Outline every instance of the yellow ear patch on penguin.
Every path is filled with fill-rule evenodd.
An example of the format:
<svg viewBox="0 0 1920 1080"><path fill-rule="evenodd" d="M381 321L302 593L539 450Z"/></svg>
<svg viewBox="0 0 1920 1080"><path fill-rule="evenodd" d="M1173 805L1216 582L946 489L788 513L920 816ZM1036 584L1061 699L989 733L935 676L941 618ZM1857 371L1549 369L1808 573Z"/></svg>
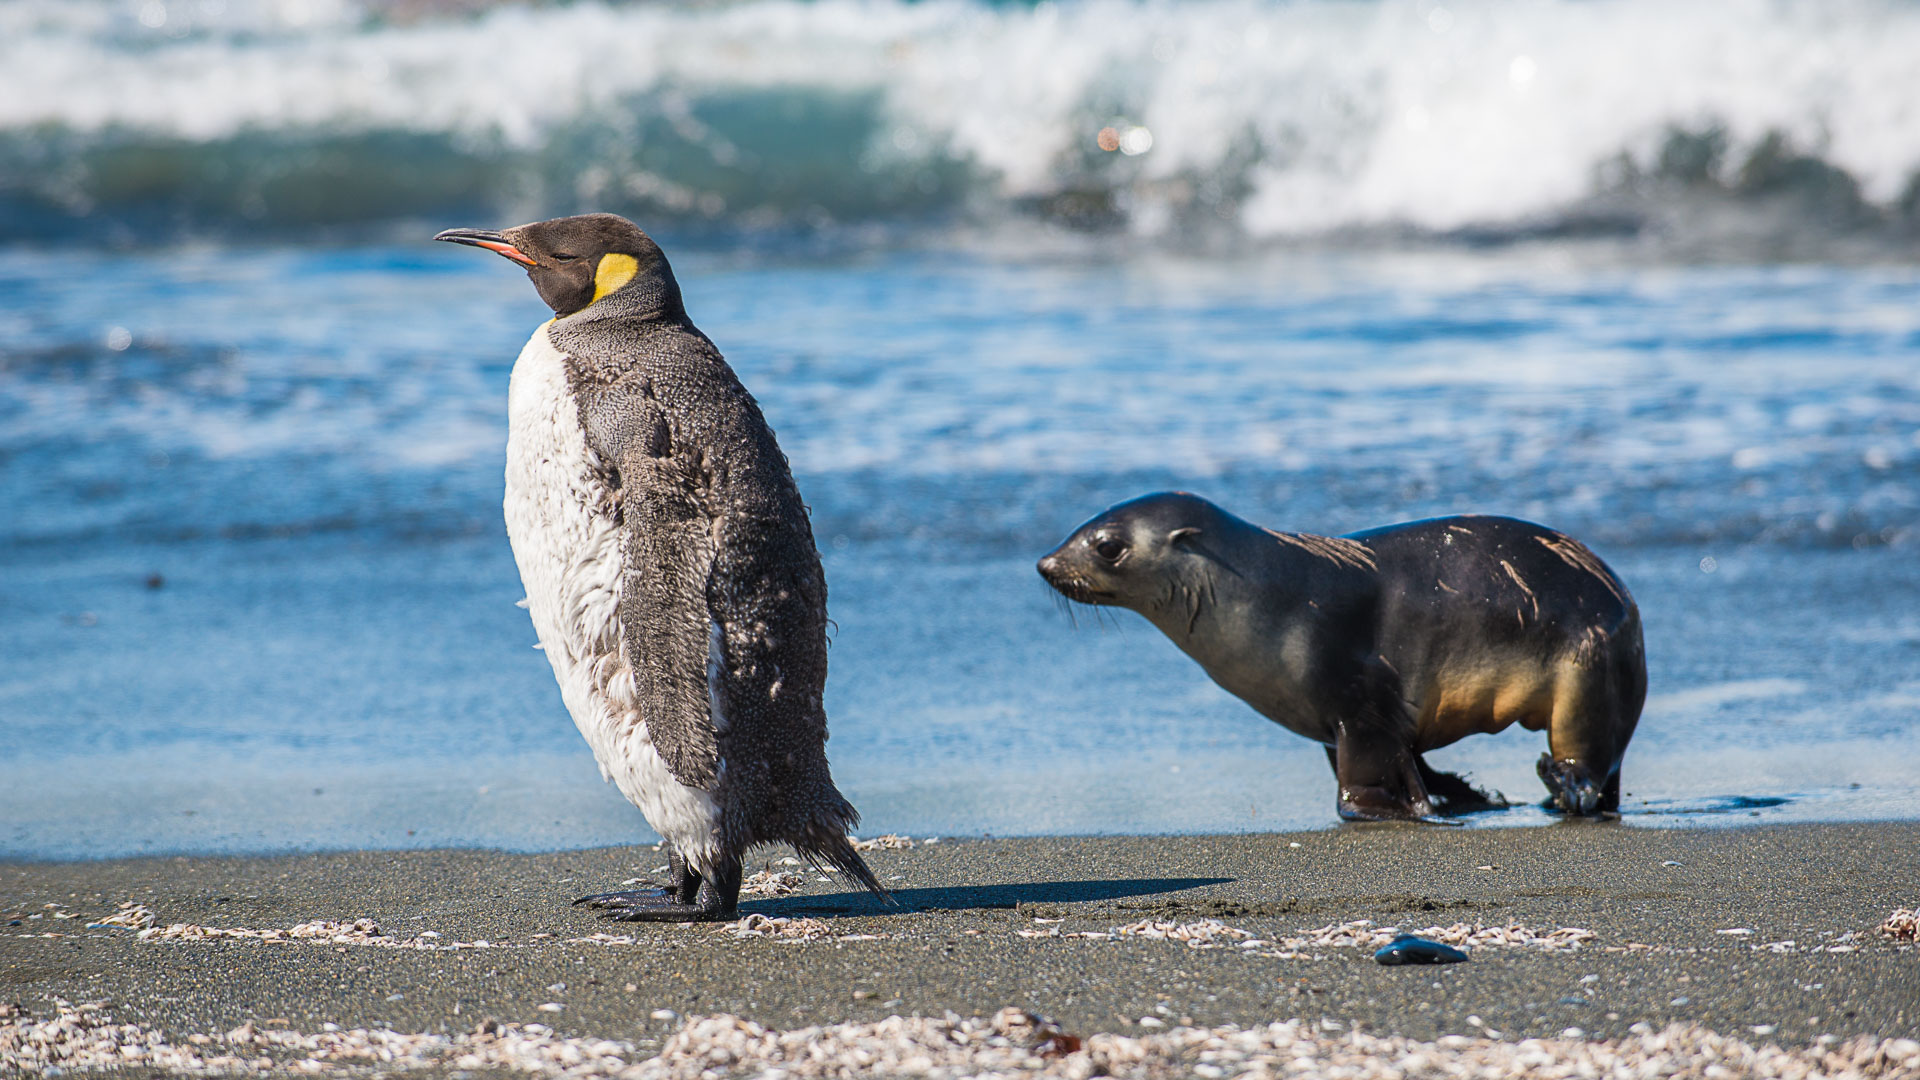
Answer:
<svg viewBox="0 0 1920 1080"><path fill-rule="evenodd" d="M611 253L602 256L597 265L595 277L595 290L591 302L596 302L624 286L636 275L638 267L636 258L628 254Z"/></svg>

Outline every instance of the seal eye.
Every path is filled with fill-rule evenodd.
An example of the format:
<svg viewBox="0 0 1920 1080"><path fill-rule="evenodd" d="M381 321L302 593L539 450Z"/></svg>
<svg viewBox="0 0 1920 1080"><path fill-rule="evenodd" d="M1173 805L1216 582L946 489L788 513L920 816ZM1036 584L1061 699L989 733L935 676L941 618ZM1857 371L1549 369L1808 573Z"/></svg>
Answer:
<svg viewBox="0 0 1920 1080"><path fill-rule="evenodd" d="M1112 538L1102 538L1094 543L1093 548L1095 553L1102 559L1109 562L1116 562L1127 552L1127 545L1122 541Z"/></svg>

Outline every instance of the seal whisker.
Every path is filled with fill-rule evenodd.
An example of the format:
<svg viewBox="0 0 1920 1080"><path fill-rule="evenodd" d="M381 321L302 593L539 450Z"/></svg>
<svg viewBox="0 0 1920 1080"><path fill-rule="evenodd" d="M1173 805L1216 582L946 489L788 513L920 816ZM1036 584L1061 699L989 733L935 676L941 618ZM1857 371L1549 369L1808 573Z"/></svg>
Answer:
<svg viewBox="0 0 1920 1080"><path fill-rule="evenodd" d="M1064 577L1049 589L1056 607L1067 616L1073 629L1079 630L1078 614L1083 610L1092 612L1097 626L1104 629L1112 616L1103 605L1080 600L1075 593L1094 593L1092 587L1080 578ZM1117 620L1111 624L1117 629L1119 625Z"/></svg>
<svg viewBox="0 0 1920 1080"><path fill-rule="evenodd" d="M1068 617L1071 626L1077 629L1077 621L1071 600L1057 590L1049 587L1047 591L1051 594L1054 605L1059 612L1063 613Z"/></svg>

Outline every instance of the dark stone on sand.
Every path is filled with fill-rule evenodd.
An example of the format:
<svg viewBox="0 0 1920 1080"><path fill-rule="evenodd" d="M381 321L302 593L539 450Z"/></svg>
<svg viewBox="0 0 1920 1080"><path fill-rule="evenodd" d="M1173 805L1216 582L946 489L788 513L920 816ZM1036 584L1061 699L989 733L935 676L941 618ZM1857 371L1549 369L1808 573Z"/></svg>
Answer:
<svg viewBox="0 0 1920 1080"><path fill-rule="evenodd" d="M1447 945L1411 935L1401 935L1374 953L1374 961L1386 966L1447 964L1466 962L1470 958L1466 953Z"/></svg>

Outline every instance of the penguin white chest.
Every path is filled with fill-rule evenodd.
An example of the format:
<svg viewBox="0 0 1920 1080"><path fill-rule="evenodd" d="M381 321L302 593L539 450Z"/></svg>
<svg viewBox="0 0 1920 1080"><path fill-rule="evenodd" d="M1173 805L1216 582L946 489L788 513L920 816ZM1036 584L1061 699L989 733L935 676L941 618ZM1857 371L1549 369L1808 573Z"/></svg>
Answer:
<svg viewBox="0 0 1920 1080"><path fill-rule="evenodd" d="M602 771L643 813L649 824L701 871L718 848L720 811L711 793L679 783L654 747L638 706L636 683L619 614L624 556L616 493L607 483L610 473L589 446L568 377L566 357L553 346L545 324L535 331L515 363L510 380L505 507L507 531L526 592L528 610L572 718L590 745Z"/></svg>

